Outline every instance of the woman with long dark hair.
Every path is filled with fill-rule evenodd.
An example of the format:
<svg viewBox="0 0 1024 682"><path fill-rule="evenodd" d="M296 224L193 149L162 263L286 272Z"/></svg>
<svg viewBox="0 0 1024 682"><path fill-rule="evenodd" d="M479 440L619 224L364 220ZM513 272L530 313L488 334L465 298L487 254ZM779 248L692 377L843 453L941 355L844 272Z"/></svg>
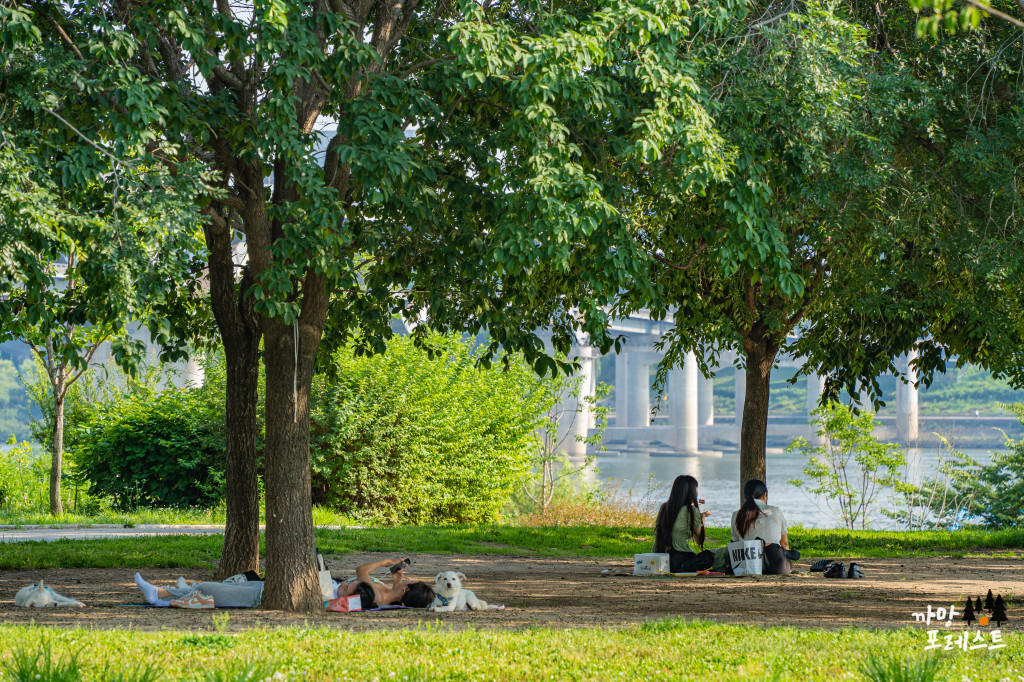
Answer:
<svg viewBox="0 0 1024 682"><path fill-rule="evenodd" d="M655 524L654 553L669 553L671 572L691 572L710 569L716 562L716 552L704 549L705 533L704 520L711 512L701 511L699 506L703 501L698 498L698 482L693 476L681 475L674 480L668 500L660 507ZM719 548L718 552L725 560L725 548Z"/></svg>
<svg viewBox="0 0 1024 682"><path fill-rule="evenodd" d="M799 553L794 550L790 551L785 517L780 509L767 504L767 486L762 480L751 479L744 486L744 502L740 509L732 514L731 533L733 541L759 539L765 542L763 574L789 574L792 569L790 559L799 559Z"/></svg>

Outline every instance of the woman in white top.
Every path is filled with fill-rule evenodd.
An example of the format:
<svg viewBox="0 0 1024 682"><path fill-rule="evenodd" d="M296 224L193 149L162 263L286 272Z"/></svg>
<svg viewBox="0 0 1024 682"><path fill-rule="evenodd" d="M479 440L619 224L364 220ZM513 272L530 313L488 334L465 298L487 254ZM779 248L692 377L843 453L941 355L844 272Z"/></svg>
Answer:
<svg viewBox="0 0 1024 682"><path fill-rule="evenodd" d="M767 487L763 481L754 478L744 485L744 502L740 509L732 514L731 533L733 541L761 539L765 542L764 555L764 574L789 574L792 569L790 558L796 559L800 556L797 552L790 550L785 517L780 509L767 504Z"/></svg>

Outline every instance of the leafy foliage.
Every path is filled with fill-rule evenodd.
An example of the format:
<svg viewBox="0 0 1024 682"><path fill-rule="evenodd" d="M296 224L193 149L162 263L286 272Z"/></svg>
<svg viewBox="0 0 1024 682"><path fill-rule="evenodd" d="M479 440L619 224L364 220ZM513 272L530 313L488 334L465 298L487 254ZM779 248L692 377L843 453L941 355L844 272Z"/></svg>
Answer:
<svg viewBox="0 0 1024 682"><path fill-rule="evenodd" d="M19 368L11 359L0 358L0 436L12 435L19 439L24 439L30 436L29 424L30 418L30 407L24 386L18 377L27 373L33 364L27 359L21 362Z"/></svg>
<svg viewBox="0 0 1024 682"><path fill-rule="evenodd" d="M1024 440L1006 439L1007 452L994 452L991 463L983 465L961 453L955 458L956 465L949 474L950 495L955 495L968 500L966 508L971 515L980 516L989 527L996 528L1016 528L1024 525ZM1005 406L1017 416L1018 420L1024 423L1024 403Z"/></svg>
<svg viewBox="0 0 1024 682"><path fill-rule="evenodd" d="M42 453L29 442L18 443L13 436L6 441L6 447L0 445L0 509L7 511L17 511L36 510L46 506L48 492L47 485L49 465Z"/></svg>
<svg viewBox="0 0 1024 682"><path fill-rule="evenodd" d="M522 493L543 518L555 497L583 498L582 502L588 502L597 490L586 491L582 479L583 474L595 464L597 450L603 450L601 444L607 424L607 416L610 408L599 403L609 394L609 387L602 383L596 385L594 395L582 395L582 377L557 377L552 381L546 383L546 388L555 394L545 402L550 405L540 436L533 464L532 474L522 487ZM595 423L595 432L591 435L575 435L574 425L577 419L583 419L580 409L566 415L565 402L566 397L571 397L576 405L587 405L593 412ZM573 463L565 453L566 442L571 436L588 446L588 451L582 463ZM520 513L524 510L520 500L516 500Z"/></svg>
<svg viewBox="0 0 1024 682"><path fill-rule="evenodd" d="M790 484L806 488L809 494L824 497L825 504L836 511L848 530L867 528L874 504L881 491L894 485L906 460L900 445L879 442L874 435L874 416L868 410L856 416L850 408L842 405L830 404L812 411L812 423L817 426L817 434L825 439L823 446L811 447L806 439L797 438L787 448L787 452L797 452L810 458L802 473L814 482L808 486L804 479L790 480Z"/></svg>
<svg viewBox="0 0 1024 682"><path fill-rule="evenodd" d="M85 373L96 350L109 341L114 359L133 372L140 362L145 344L128 333L132 321L145 325L166 359L179 359L184 353L178 338L172 338L170 320L195 299L195 288L182 287L185 297L177 297L179 282L199 272L195 257L200 233L197 207L192 199L204 182L202 170L188 163L172 170L159 158L177 151L153 132L164 112L141 105L144 99L119 95L140 85L131 70L103 74L79 72L82 51L46 41L32 21L36 13L6 2L0 5L0 340L23 339L36 353L50 383L55 432L48 439L52 452L50 503L53 514L60 514L63 447L63 405L67 390ZM95 42L92 58L117 58L124 41Z"/></svg>
<svg viewBox="0 0 1024 682"><path fill-rule="evenodd" d="M375 520L393 523L464 523L496 520L513 489L527 477L545 412L558 395L544 380L537 379L529 366L513 359L505 370L480 368L473 366L482 350L474 350L472 342L434 336L429 340L436 353L432 358L406 337L390 340L386 354L370 358L353 356L351 348L342 348L331 356L328 372L315 378L311 452L315 500L347 512L359 512Z"/></svg>
<svg viewBox="0 0 1024 682"><path fill-rule="evenodd" d="M936 468L937 476L926 478L918 485L905 479L893 482L893 510L883 509L882 513L896 522L897 526L909 530L922 530L928 528L945 528L958 531L970 518L977 490L975 469L979 466L977 462L963 453L951 447L947 439L941 437L941 444Z"/></svg>
<svg viewBox="0 0 1024 682"><path fill-rule="evenodd" d="M135 509L140 506L205 507L218 505L223 496L225 438L224 433L223 381L208 376L207 383L199 389L164 388L151 384L139 385L132 391L102 404L92 420L81 429L76 459L82 476L89 482L91 495L111 497L115 507L121 510Z"/></svg>

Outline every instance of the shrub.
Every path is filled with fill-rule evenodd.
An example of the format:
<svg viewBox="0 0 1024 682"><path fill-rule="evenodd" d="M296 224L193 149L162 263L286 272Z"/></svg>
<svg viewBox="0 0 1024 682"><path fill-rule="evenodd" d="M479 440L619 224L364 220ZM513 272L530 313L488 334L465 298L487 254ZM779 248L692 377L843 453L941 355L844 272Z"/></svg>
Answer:
<svg viewBox="0 0 1024 682"><path fill-rule="evenodd" d="M123 511L143 506L204 507L215 506L223 496L225 439L224 428L223 383L215 377L203 387L196 389L180 389L172 386L161 390L155 385L141 386L132 391L119 393L109 402L101 404L95 418L81 429L76 457L81 474L89 481L91 494L111 497L116 508Z"/></svg>
<svg viewBox="0 0 1024 682"><path fill-rule="evenodd" d="M1007 453L994 453L990 464L978 467L975 488L976 493L973 511L981 516L990 527L999 528L1024 526L1024 440L1014 440L1006 438ZM1024 403L1003 406L1016 415L1019 421L1024 425Z"/></svg>
<svg viewBox="0 0 1024 682"><path fill-rule="evenodd" d="M0 446L0 509L18 511L48 508L49 454L38 449L28 442L16 443L13 436L7 440L6 446Z"/></svg>
<svg viewBox="0 0 1024 682"><path fill-rule="evenodd" d="M345 512L361 512L375 521L393 523L470 523L495 520L509 497L528 474L537 441L537 434L554 393L545 387L528 366L511 358L507 370L499 362L490 368L476 367L471 342L433 335L429 344L439 351L433 359L408 338L391 339L385 354L370 358L353 356L351 348L342 348L330 358L327 371L315 377L311 443L315 501Z"/></svg>
<svg viewBox="0 0 1024 682"><path fill-rule="evenodd" d="M832 403L812 411L812 422L817 428L817 435L824 437L824 445L812 448L806 439L796 438L787 448L787 452L797 452L809 458L803 472L813 483L805 487L810 494L823 496L825 504L838 514L847 529L854 530L859 522L861 529L867 528L875 500L882 489L894 487L906 459L900 446L881 442L874 436L874 415L868 410L856 416L848 406ZM806 483L802 478L788 481L793 485L804 488Z"/></svg>

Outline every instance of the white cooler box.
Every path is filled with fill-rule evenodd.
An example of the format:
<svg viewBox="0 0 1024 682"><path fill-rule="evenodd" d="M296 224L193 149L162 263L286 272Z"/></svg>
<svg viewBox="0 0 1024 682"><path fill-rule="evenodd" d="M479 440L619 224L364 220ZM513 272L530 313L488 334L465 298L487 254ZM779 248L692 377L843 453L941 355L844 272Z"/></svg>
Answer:
<svg viewBox="0 0 1024 682"><path fill-rule="evenodd" d="M660 576L669 571L669 555L666 553L644 553L644 554L634 554L634 568L633 575L638 576Z"/></svg>

